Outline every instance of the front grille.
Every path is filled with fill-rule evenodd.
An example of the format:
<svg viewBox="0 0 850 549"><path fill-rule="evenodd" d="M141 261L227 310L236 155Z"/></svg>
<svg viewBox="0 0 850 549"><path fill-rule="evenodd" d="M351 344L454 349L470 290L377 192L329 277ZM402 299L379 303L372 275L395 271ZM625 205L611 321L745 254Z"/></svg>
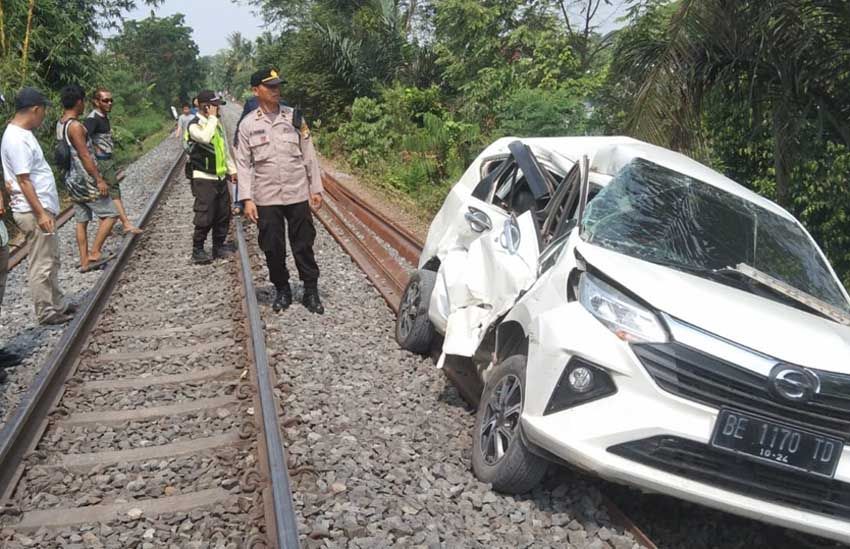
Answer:
<svg viewBox="0 0 850 549"><path fill-rule="evenodd" d="M660 344L635 344L632 348L648 372L660 388L671 393L715 408L728 407L741 411L769 417L778 421L845 439L850 435L850 395L818 395L815 400L804 404L794 405L780 401L768 391L768 378L677 342Z"/></svg>
<svg viewBox="0 0 850 549"><path fill-rule="evenodd" d="M609 447L607 451L624 458L689 479L702 482L743 495L843 519L850 519L850 484L830 479L820 478L747 460L704 444L676 437L660 436Z"/></svg>

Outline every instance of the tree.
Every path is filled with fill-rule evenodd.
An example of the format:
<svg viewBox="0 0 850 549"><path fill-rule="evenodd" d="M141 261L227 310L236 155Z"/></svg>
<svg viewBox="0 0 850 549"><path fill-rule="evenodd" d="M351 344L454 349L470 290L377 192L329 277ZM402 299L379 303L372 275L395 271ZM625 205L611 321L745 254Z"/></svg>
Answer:
<svg viewBox="0 0 850 549"><path fill-rule="evenodd" d="M613 44L610 36L600 36L599 31L599 24L600 8L614 6L612 0L554 0L554 4L566 27L570 38L570 43L579 59L581 71L586 71L599 66L602 54ZM620 0L620 6L633 4L636 0Z"/></svg>
<svg viewBox="0 0 850 549"><path fill-rule="evenodd" d="M680 0L671 7L655 1L640 15L633 28L619 40L611 78L623 78L638 85L630 109L629 126L638 136L704 157L708 156L703 117L707 103L714 98L735 104L748 113L748 124L769 126L772 140L776 199L787 207L791 201L791 175L800 159L797 154L806 122L816 120L850 146L850 133L847 128L848 94L840 92L848 80L847 69L850 56L846 47L846 29L849 22L847 3L836 0L768 0L743 2L730 0ZM640 23L643 17L655 22L669 12L669 18L662 28L647 28Z"/></svg>
<svg viewBox="0 0 850 549"><path fill-rule="evenodd" d="M192 91L197 90L204 80L198 56L199 50L191 36L192 29L184 25L184 15L178 14L163 18L152 16L143 20L125 22L122 33L108 41L108 50L127 66L134 67L142 82L153 85L152 95L155 103L161 107L165 107L187 99Z"/></svg>
<svg viewBox="0 0 850 549"><path fill-rule="evenodd" d="M12 90L27 82L54 88L70 82L91 83L94 76L94 51L105 30L117 28L125 12L136 7L136 0L5 0L0 5L0 80ZM162 0L144 0L145 4L155 6Z"/></svg>

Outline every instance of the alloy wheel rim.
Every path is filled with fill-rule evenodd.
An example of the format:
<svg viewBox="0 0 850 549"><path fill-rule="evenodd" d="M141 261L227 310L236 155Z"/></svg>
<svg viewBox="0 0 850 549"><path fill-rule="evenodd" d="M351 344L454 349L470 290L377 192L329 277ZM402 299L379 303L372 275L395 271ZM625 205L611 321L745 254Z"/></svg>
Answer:
<svg viewBox="0 0 850 549"><path fill-rule="evenodd" d="M420 288L418 281L412 281L408 287L404 295L400 308L399 318L400 330L400 334L403 339L407 337L410 333L417 315L421 299Z"/></svg>
<svg viewBox="0 0 850 549"><path fill-rule="evenodd" d="M495 465L504 457L511 445L515 442L516 434L522 409L522 389L519 378L514 375L509 375L500 380L487 401L484 418L479 434L482 457L487 465Z"/></svg>

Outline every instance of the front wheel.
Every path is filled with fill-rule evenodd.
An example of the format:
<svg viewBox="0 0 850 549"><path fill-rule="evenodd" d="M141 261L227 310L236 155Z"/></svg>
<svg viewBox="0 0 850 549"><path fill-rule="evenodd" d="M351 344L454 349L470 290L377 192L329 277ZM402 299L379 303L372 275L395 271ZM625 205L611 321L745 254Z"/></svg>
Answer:
<svg viewBox="0 0 850 549"><path fill-rule="evenodd" d="M540 483L549 465L544 459L532 453L523 442L520 435L520 420L524 405L526 357L522 355L514 355L496 365L486 385L477 411L473 437L472 463L474 472L480 480L491 484L496 491L512 494L521 494L529 491Z"/></svg>
<svg viewBox="0 0 850 549"><path fill-rule="evenodd" d="M423 355L429 351L435 335L435 331L428 314L431 295L435 285L437 276L435 272L428 270L417 270L411 275L401 300L396 325L396 340L403 349Z"/></svg>

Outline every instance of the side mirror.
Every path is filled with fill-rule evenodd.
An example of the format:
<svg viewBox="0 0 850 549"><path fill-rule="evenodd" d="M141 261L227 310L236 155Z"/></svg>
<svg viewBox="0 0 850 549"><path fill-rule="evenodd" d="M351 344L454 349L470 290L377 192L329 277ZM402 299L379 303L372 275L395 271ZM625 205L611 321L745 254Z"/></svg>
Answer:
<svg viewBox="0 0 850 549"><path fill-rule="evenodd" d="M176 108L173 105L169 108L171 108L171 112L174 119L177 120L178 118L178 113Z"/></svg>

